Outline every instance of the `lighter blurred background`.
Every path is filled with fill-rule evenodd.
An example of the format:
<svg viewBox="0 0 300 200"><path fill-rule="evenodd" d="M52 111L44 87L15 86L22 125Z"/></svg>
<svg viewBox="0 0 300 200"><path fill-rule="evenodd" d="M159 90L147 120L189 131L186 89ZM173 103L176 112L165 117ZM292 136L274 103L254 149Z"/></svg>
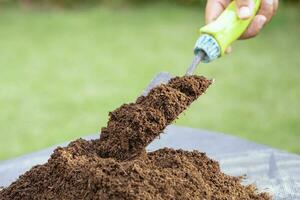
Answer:
<svg viewBox="0 0 300 200"><path fill-rule="evenodd" d="M21 0L17 1L7 0L0 0L0 160L6 159L90 134L99 132L100 128L105 125L108 118L108 112L127 102L133 102L156 74L161 71L168 71L174 75L183 75L193 56L192 49L198 35L197 31L204 23L204 2L199 0L156 1L108 0ZM216 131L237 136L284 150L300 154L300 11L299 1L281 1L279 11L272 21L259 36L251 40L235 42L232 54L209 64L201 64L196 73L215 79L215 83L200 100L193 104L175 123L179 125Z"/></svg>

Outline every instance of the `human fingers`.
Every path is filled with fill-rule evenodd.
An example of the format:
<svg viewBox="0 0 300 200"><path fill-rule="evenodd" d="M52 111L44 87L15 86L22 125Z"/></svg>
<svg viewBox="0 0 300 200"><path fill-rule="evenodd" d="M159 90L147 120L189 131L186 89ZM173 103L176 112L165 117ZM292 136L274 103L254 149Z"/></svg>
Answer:
<svg viewBox="0 0 300 200"><path fill-rule="evenodd" d="M267 18L263 15L256 15L248 28L243 34L240 38L241 39L248 39L256 36L261 30L267 21Z"/></svg>
<svg viewBox="0 0 300 200"><path fill-rule="evenodd" d="M225 9L231 1L229 0L208 0L206 5L205 14L205 18L206 24L207 24L215 20Z"/></svg>

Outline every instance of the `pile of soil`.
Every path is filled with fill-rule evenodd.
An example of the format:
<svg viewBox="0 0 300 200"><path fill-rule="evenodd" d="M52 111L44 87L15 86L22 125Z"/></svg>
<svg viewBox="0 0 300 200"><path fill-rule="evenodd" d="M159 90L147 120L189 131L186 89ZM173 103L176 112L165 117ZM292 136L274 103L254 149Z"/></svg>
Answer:
<svg viewBox="0 0 300 200"><path fill-rule="evenodd" d="M107 127L103 128L99 139L90 141L80 139L70 143L67 147L56 149L46 164L35 166L8 187L0 191L0 200L17 199L97 199L105 200L124 199L128 200L161 199L172 199L176 200L195 199L270 199L267 193L258 193L253 185L242 186L240 177L234 177L223 174L217 162L210 159L203 153L196 151L191 152L166 148L151 152L146 154L145 147L159 135L164 129L170 123L209 87L211 81L201 76L190 76L188 77L174 78L167 84L156 87L145 97L139 97L135 103L123 105L110 114L110 118Z"/></svg>

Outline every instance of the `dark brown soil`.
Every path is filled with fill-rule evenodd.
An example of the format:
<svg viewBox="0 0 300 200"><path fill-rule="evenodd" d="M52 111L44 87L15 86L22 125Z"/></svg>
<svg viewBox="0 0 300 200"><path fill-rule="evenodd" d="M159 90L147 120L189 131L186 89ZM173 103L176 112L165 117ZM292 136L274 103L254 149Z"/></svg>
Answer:
<svg viewBox="0 0 300 200"><path fill-rule="evenodd" d="M166 127L168 125L177 118L179 114L183 111L208 88L211 83L211 81L199 76L189 76L191 77L176 78L172 79L167 85L162 85L151 90L147 97L140 96L135 103L125 104L109 114L110 118L106 127L102 129L100 137L100 153L101 157L113 157L122 160L131 158L143 152L146 146L156 138Z"/></svg>
<svg viewBox="0 0 300 200"><path fill-rule="evenodd" d="M152 90L147 97L141 97L137 99L136 103L126 104L111 113L107 127L102 129L101 139L90 141L80 139L70 143L68 147L56 149L46 164L36 166L22 176L15 182L8 187L0 191L0 200L20 199L24 200L35 199L86 199L117 200L121 199L132 200L148 200L172 199L176 200L205 199L258 199L271 199L265 192L258 194L254 186L242 186L240 177L232 177L222 173L217 162L210 159L203 153L196 151L190 152L165 148L146 154L145 147L163 131L165 127L177 118L179 114L183 111L208 88L211 82L203 77L192 76L190 77L176 78L166 85L162 85Z"/></svg>

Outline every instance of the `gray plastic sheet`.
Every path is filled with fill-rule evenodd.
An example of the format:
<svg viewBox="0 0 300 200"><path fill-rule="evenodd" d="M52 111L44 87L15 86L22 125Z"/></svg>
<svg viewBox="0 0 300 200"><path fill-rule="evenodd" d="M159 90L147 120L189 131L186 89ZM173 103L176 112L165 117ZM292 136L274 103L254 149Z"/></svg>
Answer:
<svg viewBox="0 0 300 200"><path fill-rule="evenodd" d="M147 150L150 151L165 147L171 147L176 149L193 150L198 150L202 152L206 152L208 156L220 162L221 170L227 174L237 176L246 175L245 184L253 183L258 187L260 191L267 191L273 195L273 199L296 200L300 199L300 156L288 153L262 145L219 133L196 129L173 126L169 126L161 136L148 146ZM7 186L17 179L19 175L21 175L35 165L45 163L56 146L30 154L19 157L11 160L0 162L0 186ZM98 134L84 138L89 139L98 138ZM66 145L66 143L59 146Z"/></svg>

